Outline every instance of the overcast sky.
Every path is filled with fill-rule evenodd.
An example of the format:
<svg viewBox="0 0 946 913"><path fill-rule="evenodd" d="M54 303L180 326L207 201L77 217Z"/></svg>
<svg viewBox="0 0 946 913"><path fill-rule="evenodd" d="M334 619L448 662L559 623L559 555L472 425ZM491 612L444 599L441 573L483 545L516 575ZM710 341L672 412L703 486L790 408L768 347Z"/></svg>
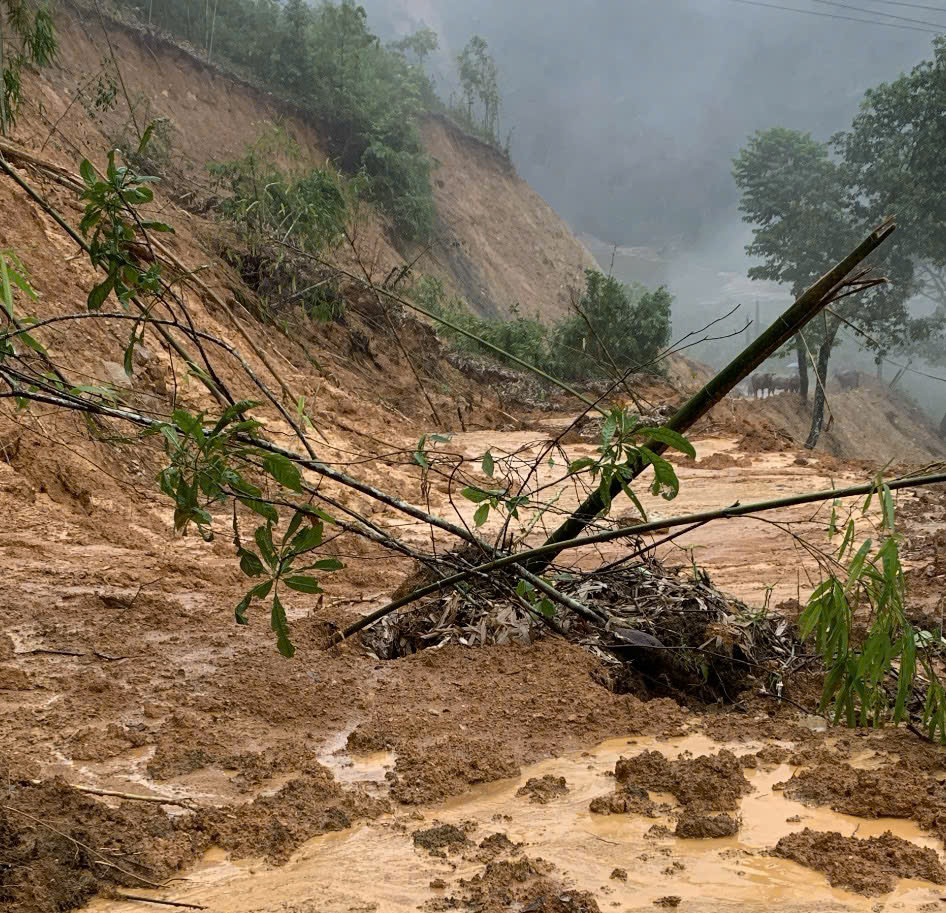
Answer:
<svg viewBox="0 0 946 913"><path fill-rule="evenodd" d="M383 34L403 33L424 22L439 32L444 50L438 67L446 73L453 57L473 32L486 38L498 62L505 105L504 127L514 127L513 156L519 171L576 229L622 245L709 241L708 235L732 229L736 197L729 164L751 131L777 125L808 129L823 139L848 125L867 86L896 77L930 54L932 33L826 18L831 15L872 18L924 30L930 27L883 17L880 13L946 24L946 0L925 0L926 5L943 7L943 14L873 0L759 0L824 14L819 16L765 8L731 0L375 0L364 0L372 26ZM874 10L864 14L843 6Z"/></svg>

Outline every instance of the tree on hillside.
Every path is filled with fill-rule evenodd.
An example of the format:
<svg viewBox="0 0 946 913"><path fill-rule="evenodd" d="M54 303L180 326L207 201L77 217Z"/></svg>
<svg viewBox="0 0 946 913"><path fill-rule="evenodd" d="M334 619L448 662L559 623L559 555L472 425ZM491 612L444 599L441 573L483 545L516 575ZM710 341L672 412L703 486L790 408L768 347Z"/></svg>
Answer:
<svg viewBox="0 0 946 913"><path fill-rule="evenodd" d="M498 134L500 99L498 84L498 69L492 56L489 52L487 42L480 36L474 34L457 58L459 80L469 122L478 125L481 131L494 142L498 142ZM482 118L478 122L475 112L477 100L482 108Z"/></svg>
<svg viewBox="0 0 946 913"><path fill-rule="evenodd" d="M551 348L556 362L553 369L561 376L567 378L586 377L636 370L649 366L670 341L672 297L664 286L652 291L639 285L629 286L594 269L585 270L586 288L575 308L576 313L560 322L554 330Z"/></svg>
<svg viewBox="0 0 946 913"><path fill-rule="evenodd" d="M772 280L790 285L794 296L799 294L820 276L825 261L841 255L864 230L873 216L856 205L844 165L831 157L829 145L815 140L810 134L782 128L756 132L734 161L733 175L742 193L740 208L745 222L755 225L747 253L764 261L748 271L751 278ZM868 290L864 295L839 301L795 338L799 373L806 394L808 361L815 357L817 368L811 426L806 446L813 447L820 436L824 415L824 391L830 359L842 326L856 327L865 333L858 341L882 356L891 349L904 344L922 332L922 325L911 318L906 303L916 288L913 264L904 243L894 243L867 261L891 281Z"/></svg>
<svg viewBox="0 0 946 913"><path fill-rule="evenodd" d="M915 66L910 74L868 90L849 131L838 134L832 141L841 158L846 181L852 190L852 208L859 217L868 221L895 211L901 236L900 243L907 246L913 259L938 271L946 267L946 160L942 151L946 148L946 39L938 38L934 40L934 57ZM946 290L941 285L936 292L942 304L946 308Z"/></svg>
<svg viewBox="0 0 946 913"><path fill-rule="evenodd" d="M425 26L395 42L391 46L396 50L404 54L412 53L416 58L418 65L423 67L428 55L439 48L439 40L436 32Z"/></svg>
<svg viewBox="0 0 946 913"><path fill-rule="evenodd" d="M31 3L27 0L0 0L0 134L6 135L15 123L17 110L22 100L21 72L25 65L48 66L53 62L57 51L57 44L52 18L45 5Z"/></svg>

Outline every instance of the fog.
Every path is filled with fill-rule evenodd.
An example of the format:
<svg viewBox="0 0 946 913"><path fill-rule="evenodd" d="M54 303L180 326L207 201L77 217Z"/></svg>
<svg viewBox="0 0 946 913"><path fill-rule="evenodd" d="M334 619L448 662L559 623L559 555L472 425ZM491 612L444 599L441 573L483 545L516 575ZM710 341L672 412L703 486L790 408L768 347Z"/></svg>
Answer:
<svg viewBox="0 0 946 913"><path fill-rule="evenodd" d="M749 134L775 125L803 129L823 140L848 126L867 87L892 79L931 55L932 32L889 16L946 23L946 15L874 0L846 0L869 13L814 0L762 0L818 14L776 10L730 0L442 0L366 0L370 21L384 36L401 35L425 23L440 34L441 50L432 67L443 95L453 88L453 58L474 32L486 38L498 64L504 103L502 133L512 128L512 155L518 171L560 212L607 269L613 244L619 245L614 271L621 279L667 284L675 295L674 328L677 335L689 332L738 303L744 308L725 325L732 330L759 307L764 325L789 301L786 290L745 279L749 263L743 251L751 230L741 222L730 164ZM736 346L721 341L699 347L694 356L719 364ZM901 28L829 18L834 15L884 20ZM855 345L844 356L857 363Z"/></svg>

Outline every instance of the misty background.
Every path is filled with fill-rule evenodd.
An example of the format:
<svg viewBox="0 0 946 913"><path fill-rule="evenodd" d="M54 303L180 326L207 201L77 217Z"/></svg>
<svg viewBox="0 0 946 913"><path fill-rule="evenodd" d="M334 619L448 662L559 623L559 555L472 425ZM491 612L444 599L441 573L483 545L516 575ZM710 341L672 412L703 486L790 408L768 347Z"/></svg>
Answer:
<svg viewBox="0 0 946 913"><path fill-rule="evenodd" d="M873 0L848 0L848 7L812 0L762 0L810 13L772 9L731 0L437 0L363 0L371 23L384 37L400 36L426 24L439 33L441 48L430 67L445 98L454 87L454 58L473 33L485 37L498 65L503 102L501 139L512 129L512 156L517 169L563 216L607 271L615 244L614 273L623 280L668 285L674 296L674 336L692 331L738 304L743 307L724 324L730 331L754 316L757 301L764 326L789 302L787 290L746 279L749 227L741 222L730 162L753 131L778 126L807 130L820 140L848 127L867 88L900 75L931 54L934 27L890 18L895 16L946 25L946 0L941 13ZM902 383L939 419L946 397L944 385L909 375ZM722 340L695 348L693 356L718 365L735 351L737 340ZM871 370L873 362L849 341L841 360ZM855 22L833 16L881 20L891 25Z"/></svg>

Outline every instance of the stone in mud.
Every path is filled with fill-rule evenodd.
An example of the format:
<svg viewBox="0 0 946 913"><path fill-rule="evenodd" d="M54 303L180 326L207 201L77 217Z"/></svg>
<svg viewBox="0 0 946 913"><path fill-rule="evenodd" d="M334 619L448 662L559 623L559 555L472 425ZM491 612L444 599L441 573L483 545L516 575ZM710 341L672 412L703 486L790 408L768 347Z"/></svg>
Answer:
<svg viewBox="0 0 946 913"><path fill-rule="evenodd" d="M564 777L556 777L552 775L546 775L536 778L530 778L515 794L520 797L527 797L533 804L546 804L551 800L565 795L568 791L568 787Z"/></svg>
<svg viewBox="0 0 946 913"><path fill-rule="evenodd" d="M819 832L806 828L802 831L790 834L780 839L771 853L824 873L830 884L870 896L891 892L900 878L915 878L939 884L946 884L946 873L935 851L929 848L920 847L887 831L880 836L863 839L844 836L836 832Z"/></svg>
<svg viewBox="0 0 946 913"><path fill-rule="evenodd" d="M681 816L674 832L676 837L692 839L729 837L737 834L739 827L739 819L726 814L712 815L703 815L686 810Z"/></svg>
<svg viewBox="0 0 946 913"><path fill-rule="evenodd" d="M671 895L667 895L654 900L653 905L668 908L675 908L679 906L682 900L681 896Z"/></svg>
<svg viewBox="0 0 946 913"><path fill-rule="evenodd" d="M613 870L610 876L610 878L614 880L627 881L628 875L627 871L625 869L616 867Z"/></svg>

